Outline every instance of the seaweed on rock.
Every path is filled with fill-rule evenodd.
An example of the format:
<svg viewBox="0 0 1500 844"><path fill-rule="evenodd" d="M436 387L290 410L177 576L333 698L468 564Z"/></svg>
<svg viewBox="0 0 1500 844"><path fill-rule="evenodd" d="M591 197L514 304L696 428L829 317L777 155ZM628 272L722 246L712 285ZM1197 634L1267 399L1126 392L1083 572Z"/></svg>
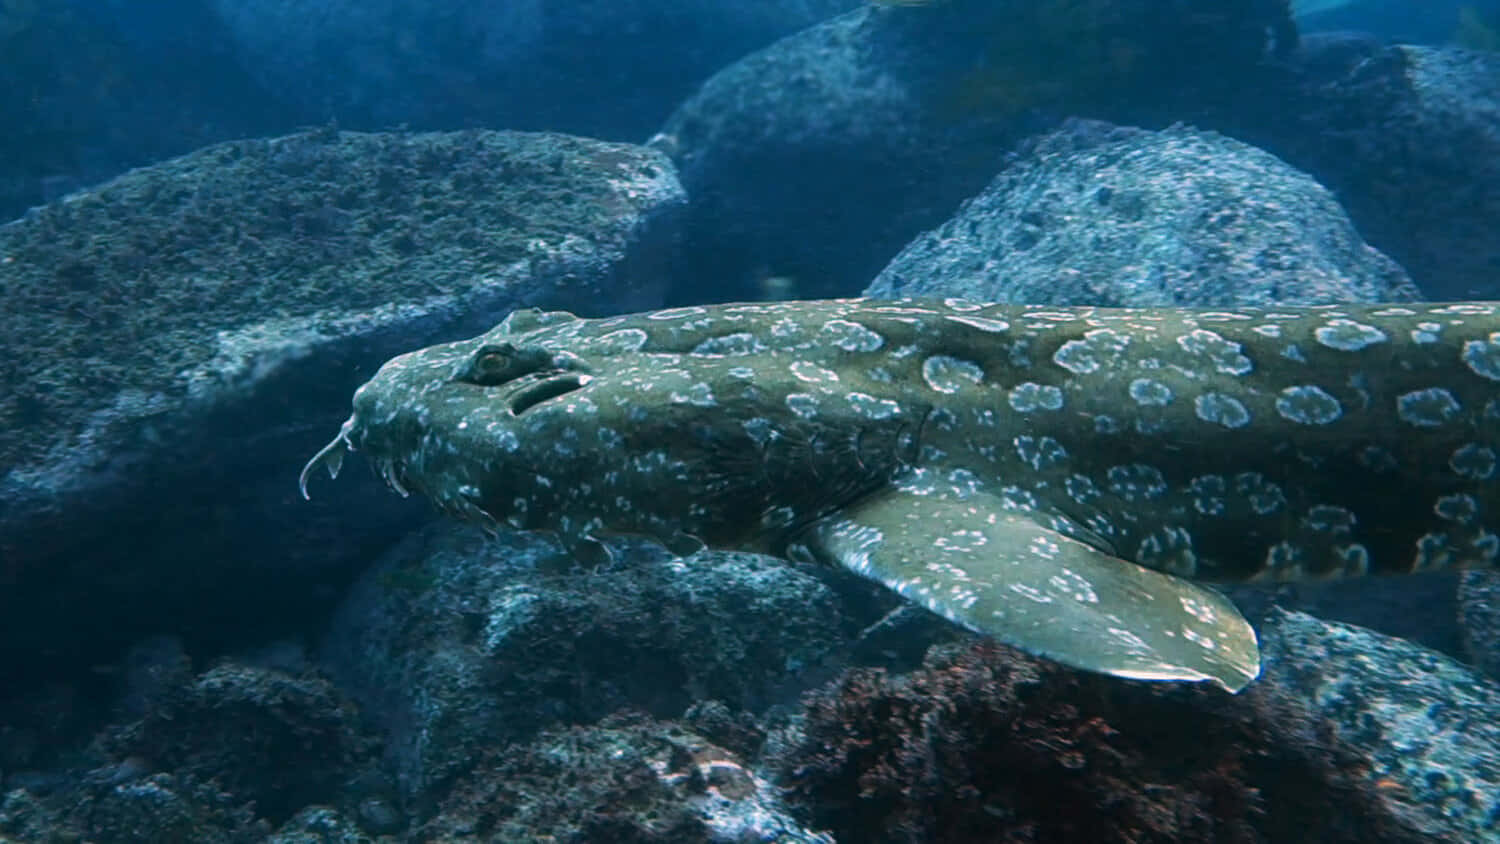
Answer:
<svg viewBox="0 0 1500 844"><path fill-rule="evenodd" d="M1286 740L1289 727L1275 724L1257 703L1255 690L1238 699L1215 698L1192 688L1120 683L1043 664L994 642L935 649L921 669L899 679L874 669L853 669L832 685L807 697L801 730L774 752L770 761L795 804L843 841L1125 842L1306 840L1363 842L1419 840L1357 788L1359 766Z"/></svg>

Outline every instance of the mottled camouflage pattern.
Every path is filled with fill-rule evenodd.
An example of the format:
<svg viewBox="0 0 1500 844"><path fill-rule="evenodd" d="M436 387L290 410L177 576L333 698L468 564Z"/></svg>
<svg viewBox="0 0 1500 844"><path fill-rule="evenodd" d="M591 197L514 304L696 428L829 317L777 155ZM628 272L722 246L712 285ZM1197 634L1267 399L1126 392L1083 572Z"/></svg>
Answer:
<svg viewBox="0 0 1500 844"><path fill-rule="evenodd" d="M1024 307L945 301L838 300L696 307L593 320L561 313L517 312L484 336L398 356L355 394L354 414L336 439L308 464L335 468L347 448L365 450L395 488L421 491L449 512L486 522L553 531L585 559L601 552L594 535L646 533L685 551L696 544L827 558L873 577L959 622L1068 663L1127 676L1211 680L1237 690L1257 671L1253 634L1217 594L1182 580L1233 581L1320 578L1492 564L1500 548L1493 526L1500 422L1500 304L1477 303L1217 310ZM1207 650L1235 649L1232 669L1159 652L1184 634ZM1091 587L1122 572L1134 583L1116 607ZM1118 639L1101 653L1076 640L1086 635Z"/></svg>

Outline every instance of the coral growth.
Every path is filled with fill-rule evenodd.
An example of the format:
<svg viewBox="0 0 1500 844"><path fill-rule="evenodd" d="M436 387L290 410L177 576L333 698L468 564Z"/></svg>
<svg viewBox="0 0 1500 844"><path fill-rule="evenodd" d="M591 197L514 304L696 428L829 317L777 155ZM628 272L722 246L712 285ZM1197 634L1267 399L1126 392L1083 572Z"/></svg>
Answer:
<svg viewBox="0 0 1500 844"><path fill-rule="evenodd" d="M280 823L305 804L330 801L353 770L368 768L379 753L379 744L361 730L355 708L328 682L313 676L296 677L276 671L228 664L210 670L186 684L167 686L156 693L145 718L110 732L102 744L116 759L137 760L148 768L211 780L243 799L254 799L258 815Z"/></svg>
<svg viewBox="0 0 1500 844"><path fill-rule="evenodd" d="M1306 840L1337 841L1404 840L1357 790L1337 765L1276 741L1271 727L1247 698L1227 699L1197 689L1121 683L1039 663L991 641L939 651L919 671L898 679L876 670L853 670L832 686L808 697L802 735L778 752L773 763L793 800L809 810L814 823L849 841L1124 842Z"/></svg>
<svg viewBox="0 0 1500 844"><path fill-rule="evenodd" d="M685 777L701 791L708 787L696 771L686 734L664 733L648 719L618 715L594 727L579 727L544 733L534 743L490 751L493 758L454 790L422 832L422 840L437 840L673 842L707 840L708 834L701 817L684 803L673 781Z"/></svg>

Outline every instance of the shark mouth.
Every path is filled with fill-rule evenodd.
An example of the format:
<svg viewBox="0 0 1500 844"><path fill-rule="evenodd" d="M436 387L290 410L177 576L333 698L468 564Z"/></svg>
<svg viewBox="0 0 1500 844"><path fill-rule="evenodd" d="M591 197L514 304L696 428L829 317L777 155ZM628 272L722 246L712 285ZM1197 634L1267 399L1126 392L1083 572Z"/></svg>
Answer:
<svg viewBox="0 0 1500 844"><path fill-rule="evenodd" d="M304 499L309 500L308 482L315 469L320 466L325 468L330 478L337 478L343 466L345 456L357 450L353 437L357 430L354 417L350 416L343 424L334 439L317 452L304 466L299 476L299 489ZM370 455L370 459L376 471L388 487L404 498L410 495L410 483L407 476L405 463L397 458Z"/></svg>

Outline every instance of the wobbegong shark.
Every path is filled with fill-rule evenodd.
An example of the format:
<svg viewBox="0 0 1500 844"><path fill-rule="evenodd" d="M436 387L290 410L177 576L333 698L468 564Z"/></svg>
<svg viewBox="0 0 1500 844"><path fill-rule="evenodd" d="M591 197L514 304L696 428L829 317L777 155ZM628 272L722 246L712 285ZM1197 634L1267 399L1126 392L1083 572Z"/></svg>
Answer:
<svg viewBox="0 0 1500 844"><path fill-rule="evenodd" d="M844 566L965 627L1069 667L1142 680L1209 682L1236 693L1260 673L1256 632L1213 584L1419 572L1495 563L1500 422L1500 302L1195 310L989 305L961 301L848 299L688 307L593 320L562 312L516 311L485 335L396 356L355 393L351 418L301 472L301 492L319 465L336 475L347 451L364 451L391 488L423 494L444 511L487 526L553 532L580 560L602 560L604 536L645 534L681 554L703 547L744 550Z"/></svg>

